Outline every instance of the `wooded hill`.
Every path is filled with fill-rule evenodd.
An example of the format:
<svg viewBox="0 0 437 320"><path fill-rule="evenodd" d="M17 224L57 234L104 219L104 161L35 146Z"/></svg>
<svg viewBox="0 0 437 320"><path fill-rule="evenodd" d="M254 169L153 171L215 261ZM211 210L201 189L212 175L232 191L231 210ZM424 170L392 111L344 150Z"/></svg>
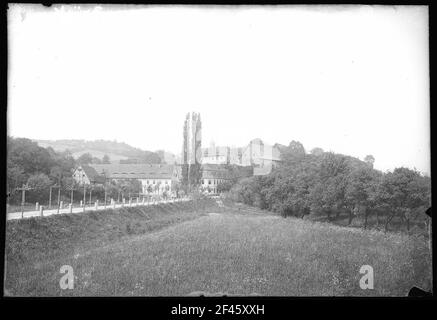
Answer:
<svg viewBox="0 0 437 320"><path fill-rule="evenodd" d="M161 163L163 159L161 159L160 155L155 152L148 151L133 147L123 142L104 140L93 140L93 141L73 139L71 140L66 139L62 140L32 140L40 146L45 148L52 147L55 151L60 152L68 150L75 159L88 152L93 157L102 159L105 154L110 158L111 162L124 162L127 160L131 163L135 162L142 163Z"/></svg>

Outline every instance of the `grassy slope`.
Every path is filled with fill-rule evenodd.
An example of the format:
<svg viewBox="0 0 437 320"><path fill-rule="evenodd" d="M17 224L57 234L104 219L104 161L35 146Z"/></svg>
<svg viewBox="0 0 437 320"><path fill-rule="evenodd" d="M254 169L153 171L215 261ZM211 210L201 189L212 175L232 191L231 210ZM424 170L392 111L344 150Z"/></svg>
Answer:
<svg viewBox="0 0 437 320"><path fill-rule="evenodd" d="M422 238L396 234L386 234L376 231L366 231L291 218L285 219L261 211L230 208L220 209L209 203L195 213L188 204L178 213L170 208L140 213L132 208L130 212L114 212L81 214L36 220L32 219L8 224L7 244L8 262L6 287L12 295L104 295L184 295L204 293L226 294L297 295L377 295L403 296L413 284L428 289L431 271L426 241ZM59 290L60 266L65 264L71 265L74 269L76 280L74 290L65 291ZM366 263L373 266L375 274L375 289L363 291L359 287L359 268Z"/></svg>

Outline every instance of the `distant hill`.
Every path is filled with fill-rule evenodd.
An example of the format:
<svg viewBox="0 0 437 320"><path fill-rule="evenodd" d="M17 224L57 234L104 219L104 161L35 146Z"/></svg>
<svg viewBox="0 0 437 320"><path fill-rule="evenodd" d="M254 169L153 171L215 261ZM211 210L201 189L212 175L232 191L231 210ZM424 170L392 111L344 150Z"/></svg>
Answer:
<svg viewBox="0 0 437 320"><path fill-rule="evenodd" d="M56 151L62 151L69 150L76 159L85 153L90 153L93 157L102 158L105 154L109 156L111 162L127 161L129 159L140 159L139 162L156 163L161 163L161 158L157 153L143 150L131 146L123 142L104 140L96 140L90 141L73 139L75 140L33 140L40 146L46 148L51 147Z"/></svg>

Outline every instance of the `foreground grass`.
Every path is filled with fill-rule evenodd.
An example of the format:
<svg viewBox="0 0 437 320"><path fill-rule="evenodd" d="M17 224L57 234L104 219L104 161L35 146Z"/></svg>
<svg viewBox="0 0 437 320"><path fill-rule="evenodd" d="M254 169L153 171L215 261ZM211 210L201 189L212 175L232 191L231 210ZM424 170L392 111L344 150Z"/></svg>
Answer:
<svg viewBox="0 0 437 320"><path fill-rule="evenodd" d="M151 211L147 213L131 212L109 213L105 216L88 217L86 223L72 223L72 227L58 234L49 234L53 226L40 227L38 222L31 228L18 223L12 227L15 237L7 238L7 268L5 288L13 295L36 296L140 296L195 295L202 294L303 296L404 296L413 285L429 289L431 280L430 258L427 243L423 238L343 227L291 218L286 219L260 211L237 208L219 209L209 202L196 212L191 212L189 207L179 208L177 213L169 208L160 212ZM75 289L62 291L59 286L59 268L63 265L72 265L75 275ZM360 268L364 264L374 267L375 285L374 290L363 290L359 288ZM56 246L39 247L38 243L46 243L48 239L63 239L54 242ZM133 224L133 232L126 232L129 219ZM28 242L25 246L21 243L25 238ZM27 248L35 242L35 249ZM54 216L53 223L61 216ZM71 219L66 216L61 219Z"/></svg>

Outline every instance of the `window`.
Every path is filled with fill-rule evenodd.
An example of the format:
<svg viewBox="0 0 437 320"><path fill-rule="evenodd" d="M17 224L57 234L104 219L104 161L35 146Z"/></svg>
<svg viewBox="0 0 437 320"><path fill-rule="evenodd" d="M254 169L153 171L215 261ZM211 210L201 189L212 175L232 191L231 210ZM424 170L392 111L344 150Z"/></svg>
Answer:
<svg viewBox="0 0 437 320"><path fill-rule="evenodd" d="M211 184L211 180L208 180L208 184L210 185Z"/></svg>

